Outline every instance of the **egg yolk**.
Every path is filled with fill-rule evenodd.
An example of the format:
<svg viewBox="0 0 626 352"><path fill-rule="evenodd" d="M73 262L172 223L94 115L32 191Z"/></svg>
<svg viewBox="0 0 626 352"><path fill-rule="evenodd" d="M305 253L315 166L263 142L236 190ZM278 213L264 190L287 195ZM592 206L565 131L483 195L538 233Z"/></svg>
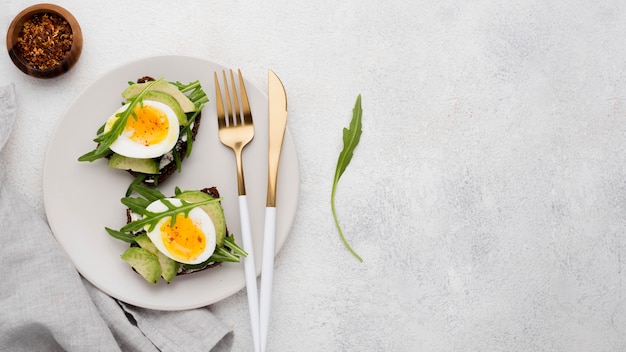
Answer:
<svg viewBox="0 0 626 352"><path fill-rule="evenodd" d="M157 108L147 105L135 107L134 112L137 117L131 115L128 119L124 130L129 133L129 138L134 141L143 145L148 146L158 143L164 140L168 134L169 126L169 122L166 114Z"/></svg>
<svg viewBox="0 0 626 352"><path fill-rule="evenodd" d="M194 260L203 253L206 247L206 239L204 234L194 223L191 219L182 214L178 214L173 227L170 221L165 221L160 228L163 244L170 254L180 261L190 262Z"/></svg>

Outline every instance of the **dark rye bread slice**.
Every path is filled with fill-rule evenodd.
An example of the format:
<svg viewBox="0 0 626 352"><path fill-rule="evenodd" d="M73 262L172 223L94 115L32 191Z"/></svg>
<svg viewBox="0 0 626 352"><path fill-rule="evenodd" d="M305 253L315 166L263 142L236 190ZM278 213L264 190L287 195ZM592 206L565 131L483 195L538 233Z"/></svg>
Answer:
<svg viewBox="0 0 626 352"><path fill-rule="evenodd" d="M221 262L214 262L200 268L186 268L182 264L177 275L177 276L189 274L202 271L207 269L221 265ZM214 198L220 198L220 194L216 187L210 187L208 188L204 188L199 191L206 193ZM127 223L130 223L132 220L132 213L129 208L126 211ZM226 237L233 236L229 232L226 226ZM143 230L135 234L137 234L146 232Z"/></svg>
<svg viewBox="0 0 626 352"><path fill-rule="evenodd" d="M155 185L163 182L169 178L177 169L176 161L171 151L161 158L166 158L167 162L161 162L161 166L159 170L159 174L154 174L156 175L139 173L131 170L126 170L135 177L142 175L145 175L143 183L147 185ZM180 157L181 164L186 155L186 151L188 143L184 138L186 138L186 134L181 134L173 150L177 152ZM193 123L192 132L192 141L195 141L201 121L201 111L196 117ZM143 83L156 80L149 76L145 76L138 79L136 83Z"/></svg>

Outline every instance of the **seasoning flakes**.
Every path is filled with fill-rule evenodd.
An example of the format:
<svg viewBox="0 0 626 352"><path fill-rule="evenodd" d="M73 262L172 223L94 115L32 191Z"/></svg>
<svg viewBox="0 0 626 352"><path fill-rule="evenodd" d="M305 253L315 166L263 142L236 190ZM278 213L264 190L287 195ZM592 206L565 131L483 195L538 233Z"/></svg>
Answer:
<svg viewBox="0 0 626 352"><path fill-rule="evenodd" d="M34 15L24 23L23 27L18 36L17 42L20 54L32 68L42 70L46 70L54 67L60 64L70 51L72 45L73 37L71 28L67 21L55 14L48 13Z"/></svg>

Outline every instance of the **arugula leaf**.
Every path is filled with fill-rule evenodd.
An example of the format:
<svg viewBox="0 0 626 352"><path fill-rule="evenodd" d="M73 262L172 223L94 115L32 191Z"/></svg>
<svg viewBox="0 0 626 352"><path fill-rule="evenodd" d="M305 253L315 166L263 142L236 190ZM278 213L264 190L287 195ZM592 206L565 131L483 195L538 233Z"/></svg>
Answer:
<svg viewBox="0 0 626 352"><path fill-rule="evenodd" d="M181 92L185 93L189 92L188 97L194 104L196 107L196 112L188 114L188 124L182 129L181 134L187 134L187 145L185 153L185 157L189 157L191 153L193 144L192 131L193 122L200 113L203 107L209 100L201 86L199 80L197 80L186 84L184 84L179 81L173 82L169 82L176 86ZM180 172L180 165L177 161L177 168Z"/></svg>
<svg viewBox="0 0 626 352"><path fill-rule="evenodd" d="M343 128L343 137L344 147L339 156L335 173L331 194L331 207L335 223L344 244L347 248L359 261L363 261L361 257L356 253L348 243L340 227L335 207L335 195L338 182L344 172L352 159L353 153L360 140L362 123L361 122L362 115L361 98L360 93L357 98L353 112L353 117L348 128Z"/></svg>
<svg viewBox="0 0 626 352"><path fill-rule="evenodd" d="M174 205L169 201L163 199L162 202L167 208L167 210L160 212L152 212L144 208L138 211L141 214L145 216L143 218L129 223L120 229L121 232L127 232L138 231L142 229L146 226L148 226L148 232L153 230L161 219L168 217L171 217L171 225L174 225L178 214L182 213L186 216L188 216L190 211L199 206L222 200L219 198L214 198L204 201L191 203L181 200L182 205L178 206ZM131 205L135 206L138 204L133 204ZM125 200L130 199L126 197Z"/></svg>
<svg viewBox="0 0 626 352"><path fill-rule="evenodd" d="M141 184L146 178L146 174L138 174L129 185L125 194L126 197L130 196L130 195L134 189L134 187Z"/></svg>
<svg viewBox="0 0 626 352"><path fill-rule="evenodd" d="M127 197L121 199L121 203L130 209L132 212L137 213L143 215L147 212L146 211L145 209L151 202L143 198Z"/></svg>
<svg viewBox="0 0 626 352"><path fill-rule="evenodd" d="M105 229L109 235L113 236L112 237L122 241L130 243L134 243L135 241L135 236L130 234L115 230L105 227Z"/></svg>
<svg viewBox="0 0 626 352"><path fill-rule="evenodd" d="M194 104L198 109L196 110L200 110L201 106L208 102L209 100L202 88L199 80L198 80L185 84L184 84L179 81L173 82L169 82L176 86L181 92L186 93L192 91L188 95L189 98Z"/></svg>
<svg viewBox="0 0 626 352"><path fill-rule="evenodd" d="M202 108L204 104L201 104L194 113L190 116L188 116L188 122L186 126L181 130L181 134L186 134L187 148L186 146L185 156L188 157L190 156L193 145L193 131L192 129L193 123L199 115Z"/></svg>
<svg viewBox="0 0 626 352"><path fill-rule="evenodd" d="M105 157L111 153L110 147L124 131L128 118L132 116L137 119L136 113L134 111L136 105L143 104L143 97L149 89L151 87L158 82L162 81L162 78L154 81L149 82L143 90L135 97L129 101L128 107L123 111L116 114L117 118L109 131L104 132L104 125L99 128L97 137L93 140L98 144L96 149L83 155L78 158L78 161L87 161L92 162L101 158Z"/></svg>
<svg viewBox="0 0 626 352"><path fill-rule="evenodd" d="M204 267L211 263L216 262L240 262L239 256L248 256L247 252L245 251L238 245L235 242L234 236L226 236L224 239L224 246L222 247L216 248L215 252L205 262L198 264L182 264L186 271L187 270L199 269Z"/></svg>
<svg viewBox="0 0 626 352"><path fill-rule="evenodd" d="M150 203L159 199L165 198L165 195L155 188L151 188L146 186L142 184L136 184L132 186L132 190L136 192L148 200Z"/></svg>
<svg viewBox="0 0 626 352"><path fill-rule="evenodd" d="M181 170L182 165L182 161L180 153L175 149L171 151L172 152L177 171L180 172ZM189 147L189 144L188 145Z"/></svg>
<svg viewBox="0 0 626 352"><path fill-rule="evenodd" d="M180 199L181 205L175 205L170 201L166 199L166 196L157 189L154 189L141 184L132 184L129 188L129 192L135 191L141 196L135 197L127 196L121 199L121 203L127 207L131 212L144 216L142 218L131 222L122 227L119 231L105 228L109 235L117 239L130 243L134 242L135 232L143 230L147 226L147 232L152 231L161 220L170 217L171 227L175 224L177 215L182 213L187 217L190 211L199 206L222 200L222 198L212 198L202 201L194 202L190 202ZM167 210L158 212L148 211L148 206L157 200L161 200L162 204L166 206ZM180 194L181 190L176 186L175 193Z"/></svg>
<svg viewBox="0 0 626 352"><path fill-rule="evenodd" d="M135 181L140 178L136 178L131 184L128 189L125 197L121 199L121 203L128 207L132 212L144 215L146 214L146 207L153 202L159 199L165 198L165 195L155 188L155 189L150 188L141 184L141 178L139 183ZM136 192L143 197L130 197L130 195L133 191Z"/></svg>

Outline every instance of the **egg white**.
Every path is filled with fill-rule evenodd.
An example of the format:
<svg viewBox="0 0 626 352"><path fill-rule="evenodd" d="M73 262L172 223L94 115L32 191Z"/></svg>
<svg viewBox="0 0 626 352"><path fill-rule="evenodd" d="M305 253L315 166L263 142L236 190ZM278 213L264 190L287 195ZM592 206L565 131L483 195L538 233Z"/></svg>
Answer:
<svg viewBox="0 0 626 352"><path fill-rule="evenodd" d="M168 120L169 126L166 137L162 141L147 146L141 143L136 142L129 138L130 132L125 131L114 141L110 147L113 152L127 157L138 158L154 158L162 156L171 150L175 145L179 136L179 121L174 111L167 105L160 102L148 100L144 100L142 104L151 106L163 112L166 116ZM127 110L130 104L126 104L119 108L107 121L105 127L105 132L108 132L119 117L116 115ZM132 115L127 118L134 118Z"/></svg>
<svg viewBox="0 0 626 352"><path fill-rule="evenodd" d="M206 239L204 251L194 260L188 261L181 261L181 259L174 256L169 252L163 242L160 227L167 221L171 221L171 217L165 217L159 221L152 231L147 231L149 226L146 226L147 235L157 248L161 252L172 259L179 262L189 264L198 264L207 260L214 253L216 246L216 237L215 228L211 218L206 212L199 207L196 207L189 212L188 216L193 222L204 234ZM149 211L158 213L166 211L168 208L161 200L157 200L149 205L146 209ZM182 200L175 198L165 198L165 200L176 206L182 206Z"/></svg>

